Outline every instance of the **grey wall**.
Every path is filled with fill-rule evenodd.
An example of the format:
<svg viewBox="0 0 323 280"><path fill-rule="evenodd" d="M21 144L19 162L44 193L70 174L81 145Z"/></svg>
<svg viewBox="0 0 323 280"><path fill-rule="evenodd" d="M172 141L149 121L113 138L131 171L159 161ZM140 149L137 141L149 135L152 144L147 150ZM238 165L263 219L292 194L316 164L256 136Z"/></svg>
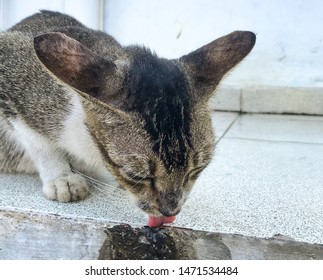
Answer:
<svg viewBox="0 0 323 280"><path fill-rule="evenodd" d="M158 55L170 58L179 57L213 40L234 30L249 30L257 33L257 42L255 47L247 58L222 81L222 87L230 90L222 94L219 88L215 109L253 112L319 114L323 114L323 17L323 1L315 0L240 0L103 0L0 0L0 28L5 29L27 16L41 9L49 9L68 13L94 29L103 29L112 35L124 45L133 44L145 45L156 51Z"/></svg>
<svg viewBox="0 0 323 280"><path fill-rule="evenodd" d="M246 86L256 86L323 87L323 1L315 0L243 0L239 1L235 0L162 0L107 0L106 5L105 16L105 29L124 44L135 43L147 45L163 56L170 57L177 57L203 45L218 37L235 30L250 30L257 33L257 43L250 56L226 79L225 84L238 86L242 83Z"/></svg>

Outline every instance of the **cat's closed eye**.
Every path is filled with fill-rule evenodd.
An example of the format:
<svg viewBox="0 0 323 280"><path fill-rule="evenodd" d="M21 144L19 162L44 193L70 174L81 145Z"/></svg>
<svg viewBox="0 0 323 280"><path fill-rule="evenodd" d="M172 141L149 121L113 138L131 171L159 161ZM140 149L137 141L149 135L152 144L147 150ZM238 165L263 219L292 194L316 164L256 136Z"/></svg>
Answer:
<svg viewBox="0 0 323 280"><path fill-rule="evenodd" d="M147 175L143 175L129 171L123 173L127 179L133 181L135 183L141 182L149 180L149 182L152 178L151 176Z"/></svg>
<svg viewBox="0 0 323 280"><path fill-rule="evenodd" d="M197 167L189 171L186 176L187 176L189 180L196 180L205 168L207 166L200 166L198 167Z"/></svg>

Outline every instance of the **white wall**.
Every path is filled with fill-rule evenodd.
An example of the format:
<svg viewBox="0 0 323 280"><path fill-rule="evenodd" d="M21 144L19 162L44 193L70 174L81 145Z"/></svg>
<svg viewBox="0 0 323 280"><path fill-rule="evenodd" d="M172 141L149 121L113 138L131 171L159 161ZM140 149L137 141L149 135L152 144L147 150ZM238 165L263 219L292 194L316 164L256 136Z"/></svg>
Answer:
<svg viewBox="0 0 323 280"><path fill-rule="evenodd" d="M99 29L101 23L99 15L99 10L103 1L99 0L0 0L0 29L4 30L10 27L22 19L35 13L42 9L46 9L50 10L63 12L71 15L82 21L85 24L90 27L95 29Z"/></svg>
<svg viewBox="0 0 323 280"><path fill-rule="evenodd" d="M148 46L162 56L171 58L178 57L203 45L218 37L235 30L250 30L257 33L257 42L255 48L245 61L226 78L223 84L236 87L261 86L314 87L323 87L323 1L317 0L188 0L105 0L105 10L101 10L104 0L0 0L0 28L6 29L21 19L41 9L48 9L61 11L73 15L87 25L98 30L100 23L100 11L105 17L105 30L111 34L123 44L137 43Z"/></svg>
<svg viewBox="0 0 323 280"><path fill-rule="evenodd" d="M250 56L225 80L224 84L232 86L282 86L323 87L323 1L317 0L224 0L121 0L107 0L106 5L106 30L114 36L124 44L137 43L146 45L153 49L160 55L167 57L177 57L203 45L218 37L235 30L249 30L257 33L257 43Z"/></svg>

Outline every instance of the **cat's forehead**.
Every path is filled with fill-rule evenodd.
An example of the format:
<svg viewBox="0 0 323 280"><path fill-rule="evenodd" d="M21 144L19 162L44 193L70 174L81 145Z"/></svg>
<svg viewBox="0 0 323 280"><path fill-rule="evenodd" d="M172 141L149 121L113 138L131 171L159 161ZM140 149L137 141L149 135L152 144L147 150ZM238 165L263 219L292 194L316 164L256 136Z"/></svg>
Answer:
<svg viewBox="0 0 323 280"><path fill-rule="evenodd" d="M128 75L128 81L129 85L127 102L129 102L128 110L135 111L140 115L144 122L144 127L150 138L153 143L153 151L158 154L167 168L185 168L188 158L188 154L191 144L190 121L191 123L190 108L190 95L188 83L185 76L177 63L173 61L159 58L147 50L139 48L134 52L132 63Z"/></svg>

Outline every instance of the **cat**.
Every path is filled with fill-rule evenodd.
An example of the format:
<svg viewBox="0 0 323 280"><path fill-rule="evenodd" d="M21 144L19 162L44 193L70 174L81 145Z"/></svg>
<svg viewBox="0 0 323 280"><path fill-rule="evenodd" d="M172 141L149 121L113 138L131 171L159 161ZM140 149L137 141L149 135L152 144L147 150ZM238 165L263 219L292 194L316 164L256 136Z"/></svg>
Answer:
<svg viewBox="0 0 323 280"><path fill-rule="evenodd" d="M215 144L211 121L211 114L208 102L223 76L243 59L252 49L256 40L255 34L248 31L235 31L177 59L163 59L144 47L134 46L123 47L113 38L104 32L91 30L75 19L64 14L44 10L23 20L0 35L0 172L15 172L38 173L42 181L42 191L48 199L63 202L83 200L89 193L88 183L75 169L103 180L109 170L124 189L133 196L139 208L148 213L151 225L172 221L180 211L198 177L211 160Z"/></svg>

